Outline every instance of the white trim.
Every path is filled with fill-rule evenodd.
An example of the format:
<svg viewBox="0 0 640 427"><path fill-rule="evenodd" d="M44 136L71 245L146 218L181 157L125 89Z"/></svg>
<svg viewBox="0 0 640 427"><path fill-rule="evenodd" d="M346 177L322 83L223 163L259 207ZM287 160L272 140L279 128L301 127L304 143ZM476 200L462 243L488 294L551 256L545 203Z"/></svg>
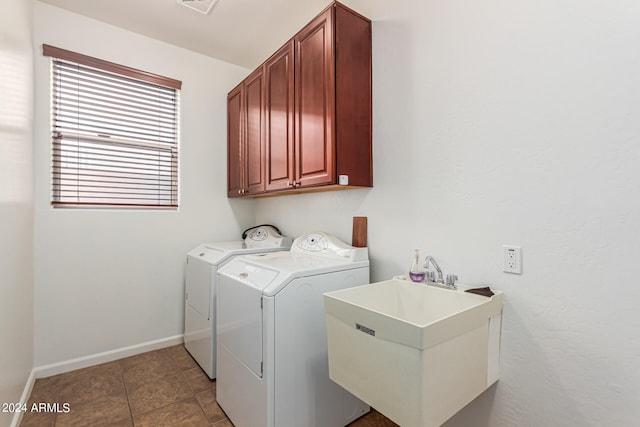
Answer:
<svg viewBox="0 0 640 427"><path fill-rule="evenodd" d="M183 335L179 335L170 337L105 352L38 367L32 369L20 398L20 403L27 404L35 383L36 379L42 378L83 368L109 362L123 358L184 343ZM20 411L14 413L10 427L18 427L22 420L24 413Z"/></svg>
<svg viewBox="0 0 640 427"><path fill-rule="evenodd" d="M20 398L20 404L27 404L35 383L36 378L35 369L32 369L30 374L25 385L23 392ZM18 411L14 413L10 426L11 427L18 427L20 424L24 415L24 411Z"/></svg>
<svg viewBox="0 0 640 427"><path fill-rule="evenodd" d="M19 402L27 404L35 383L36 379L42 378L83 368L109 362L123 358L184 343L183 334L171 337L165 338L136 345L78 358L43 366L33 368L28 378ZM14 413L10 427L18 427L22 420L24 413L20 411Z"/></svg>
<svg viewBox="0 0 640 427"><path fill-rule="evenodd" d="M82 357L34 368L35 378L42 378L83 368L109 362L123 358L183 343L183 335L179 335L135 345L92 355Z"/></svg>

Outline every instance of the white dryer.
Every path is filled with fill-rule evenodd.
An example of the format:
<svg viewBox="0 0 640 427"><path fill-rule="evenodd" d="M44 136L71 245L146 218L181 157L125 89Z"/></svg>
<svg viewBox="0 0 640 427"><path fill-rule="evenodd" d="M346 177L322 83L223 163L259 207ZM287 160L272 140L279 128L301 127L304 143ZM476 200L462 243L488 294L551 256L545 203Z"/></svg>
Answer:
<svg viewBox="0 0 640 427"><path fill-rule="evenodd" d="M185 347L211 379L216 378L216 344L215 309L217 270L236 255L288 250L291 244L291 238L282 236L272 226L259 226L245 231L244 241L223 242L203 244L195 248L187 254L185 281L185 308L184 341Z"/></svg>
<svg viewBox="0 0 640 427"><path fill-rule="evenodd" d="M343 427L369 411L370 407L329 379L328 370L326 320L323 305L323 293L369 283L369 264L367 248L355 248L345 244L327 233L313 233L295 239L289 252L284 252L236 257L219 270L217 313L218 364L217 369L217 401L236 427Z"/></svg>

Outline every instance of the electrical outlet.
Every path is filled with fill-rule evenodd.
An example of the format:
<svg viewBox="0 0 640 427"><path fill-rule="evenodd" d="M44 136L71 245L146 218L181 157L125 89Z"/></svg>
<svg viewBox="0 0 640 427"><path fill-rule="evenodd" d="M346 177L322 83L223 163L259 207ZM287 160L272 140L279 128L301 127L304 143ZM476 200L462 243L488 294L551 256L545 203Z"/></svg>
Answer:
<svg viewBox="0 0 640 427"><path fill-rule="evenodd" d="M522 274L522 248L517 246L511 246L503 245L503 271L509 273L518 274Z"/></svg>

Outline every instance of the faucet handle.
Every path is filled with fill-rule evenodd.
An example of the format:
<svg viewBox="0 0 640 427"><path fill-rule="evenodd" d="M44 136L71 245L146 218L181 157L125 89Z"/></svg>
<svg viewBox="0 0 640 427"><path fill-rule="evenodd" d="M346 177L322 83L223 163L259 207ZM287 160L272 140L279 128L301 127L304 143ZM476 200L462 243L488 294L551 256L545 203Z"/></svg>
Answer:
<svg viewBox="0 0 640 427"><path fill-rule="evenodd" d="M447 274L446 279L446 285L453 288L456 288L455 282L458 280L458 276L455 274Z"/></svg>
<svg viewBox="0 0 640 427"><path fill-rule="evenodd" d="M427 282L435 282L435 272L433 271L426 271L426 275L425 280Z"/></svg>

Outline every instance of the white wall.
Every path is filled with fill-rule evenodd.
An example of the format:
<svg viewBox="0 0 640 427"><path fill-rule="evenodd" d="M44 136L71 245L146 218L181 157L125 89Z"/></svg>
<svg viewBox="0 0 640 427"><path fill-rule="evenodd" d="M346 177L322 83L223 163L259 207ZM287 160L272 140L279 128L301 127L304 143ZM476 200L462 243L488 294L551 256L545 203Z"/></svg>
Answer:
<svg viewBox="0 0 640 427"><path fill-rule="evenodd" d="M414 247L434 256L447 272L455 272L468 284L487 284L506 293L500 382L449 421L446 427L631 426L640 418L640 342L635 328L640 318L636 306L640 293L632 268L640 248L639 146L640 124L640 57L635 46L640 38L640 4L630 0L616 2L527 0L518 2L344 0L349 5L374 19L374 189L231 202L225 198L225 94L247 71L37 3L35 13L35 46L44 42L183 80L182 208L179 212L55 210L49 208L48 61L36 53L35 182L35 312L36 366L179 334L182 326L182 255L201 240L234 238L243 225L272 221L292 235L323 228L349 241L352 215L368 215L373 280L381 280L408 270ZM524 247L524 275L517 276L501 273L501 246L507 243ZM28 238L14 237L0 246L7 253L16 245L26 254L11 271L29 283ZM29 235L28 216L18 218L22 204L10 202L10 213L2 213L3 224ZM12 330L10 338L0 337L0 344L18 342L23 335ZM28 362L12 361L12 367L22 366L22 382ZM12 299L8 318L18 319ZM0 321L7 319L3 294ZM14 277L3 268L1 278Z"/></svg>
<svg viewBox="0 0 640 427"><path fill-rule="evenodd" d="M640 76L640 2L627 0L613 2L528 0L518 2L492 1L348 0L344 2L373 19L374 69L374 189L263 199L256 202L256 221L280 223L295 235L320 228L329 231L350 242L352 215L368 216L373 280L383 280L409 269L414 247L434 256L446 272L457 273L467 284L488 285L505 292L500 382L446 423L446 427L633 426L640 420L640 340L638 336L640 289L635 268L640 250ZM522 245L524 273L520 276L501 272L503 244Z"/></svg>
<svg viewBox="0 0 640 427"><path fill-rule="evenodd" d="M237 240L243 228L254 223L253 201L229 201L226 196L226 93L247 74L247 70L147 38L36 1L34 23L36 105L35 120L35 365L39 367L130 346L181 335L183 326L183 259L188 250L205 240ZM55 209L50 208L49 59L40 55L42 42L184 81L181 96L180 207L179 211Z"/></svg>
<svg viewBox="0 0 640 427"><path fill-rule="evenodd" d="M33 139L32 127L33 117L33 83L31 37L33 1L20 1L3 3L0 18L0 99L0 402L18 402L27 383L33 364ZM13 414L0 411L0 426L7 426L11 421Z"/></svg>

